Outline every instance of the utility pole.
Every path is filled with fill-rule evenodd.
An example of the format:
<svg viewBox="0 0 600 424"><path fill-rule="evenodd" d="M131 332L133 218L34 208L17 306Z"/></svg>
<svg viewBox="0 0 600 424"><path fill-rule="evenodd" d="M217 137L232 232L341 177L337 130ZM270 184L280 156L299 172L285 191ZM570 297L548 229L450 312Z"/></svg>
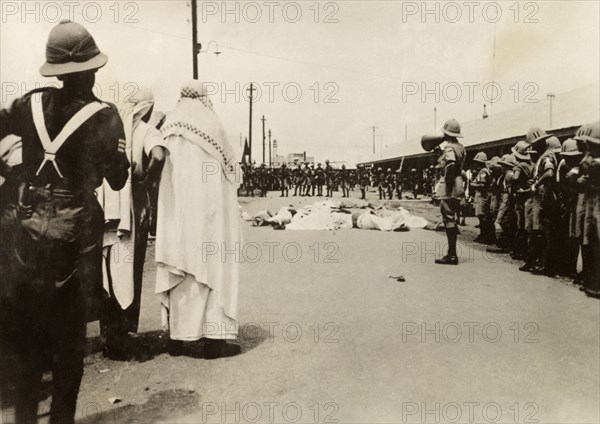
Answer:
<svg viewBox="0 0 600 424"><path fill-rule="evenodd" d="M437 107L434 107L434 130L437 130Z"/></svg>
<svg viewBox="0 0 600 424"><path fill-rule="evenodd" d="M247 90L250 92L249 101L249 151L250 149L249 160L251 164L252 162L252 109L253 97L253 93L255 90L252 82L249 89Z"/></svg>
<svg viewBox="0 0 600 424"><path fill-rule="evenodd" d="M198 79L198 55L201 49L201 45L197 41L197 0L192 0L191 4L192 14L192 37L193 71L193 79L196 80Z"/></svg>
<svg viewBox="0 0 600 424"><path fill-rule="evenodd" d="M262 123L262 162L265 163L265 119L264 114L261 119Z"/></svg>
<svg viewBox="0 0 600 424"><path fill-rule="evenodd" d="M272 167L272 160L271 143L271 130L270 128L268 132L269 144L269 167Z"/></svg>
<svg viewBox="0 0 600 424"><path fill-rule="evenodd" d="M551 130L552 129L552 125L553 109L552 110L553 104L553 100L555 97L556 96L552 93L548 93L547 96L547 97L549 100L549 128L547 129Z"/></svg>
<svg viewBox="0 0 600 424"><path fill-rule="evenodd" d="M377 153L376 152L375 145L375 136L376 126L374 125L372 126L373 136L373 154Z"/></svg>

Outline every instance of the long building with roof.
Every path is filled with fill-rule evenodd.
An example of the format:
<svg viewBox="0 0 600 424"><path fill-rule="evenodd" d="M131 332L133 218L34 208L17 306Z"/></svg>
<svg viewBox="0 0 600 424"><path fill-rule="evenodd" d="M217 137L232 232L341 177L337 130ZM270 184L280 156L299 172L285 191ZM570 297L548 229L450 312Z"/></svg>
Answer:
<svg viewBox="0 0 600 424"><path fill-rule="evenodd" d="M461 141L467 151L467 165L477 152L484 151L489 157L502 155L510 152L510 148L525 137L526 132L533 127L539 127L558 137L562 141L574 135L576 130L583 124L598 121L600 117L600 85L591 85L556 95L552 105L552 127L548 129L550 117L548 101L527 104L483 118L467 122L461 124L463 137ZM420 137L411 139L397 147L397 153L385 158L362 162L363 165L376 167L398 169L404 157L403 170L418 169L426 168L435 163L434 155L421 149Z"/></svg>

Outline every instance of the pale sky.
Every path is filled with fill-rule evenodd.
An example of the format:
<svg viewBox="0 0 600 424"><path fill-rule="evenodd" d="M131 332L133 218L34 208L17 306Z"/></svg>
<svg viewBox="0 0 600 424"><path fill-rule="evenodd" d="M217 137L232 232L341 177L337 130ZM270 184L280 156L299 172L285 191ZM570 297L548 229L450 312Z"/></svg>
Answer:
<svg viewBox="0 0 600 424"><path fill-rule="evenodd" d="M199 78L218 91L212 99L234 146L239 149L239 138L248 136L248 103L241 90L252 80L262 89L262 98L254 104L253 135L253 158L262 162L262 114L278 142L280 153L304 152L322 162L326 159L353 162L372 158L372 125L376 125L376 158L404 142L407 127L409 140L434 129L433 108L437 107L437 128L452 116L463 122L479 118L486 102L490 114L522 105L527 101L546 101L546 93L555 93L557 102L561 93L590 83L599 84L600 64L599 1L591 1L505 2L474 2L471 11L467 2L446 3L427 2L432 13L422 15L422 2L379 1L295 2L226 2L231 14L221 16L225 2L198 2L198 41L210 50L199 54ZM121 2L117 9L114 2L29 2L27 15L21 2L2 0L2 22L0 32L0 79L2 83L1 104L5 107L14 97L41 84L57 81L39 76L48 32L58 22L57 4L64 19L74 9L74 20L86 26L110 61L97 75L101 99L114 102L117 92L121 97L131 90L130 82L150 87L156 95L157 109L167 112L175 106L181 85L192 77L190 3L183 1L153 1ZM494 81L503 93L492 106L481 87ZM213 54L217 43L222 54ZM430 91L422 100L423 88ZM223 88L230 91L223 99ZM269 86L274 98L269 100Z"/></svg>

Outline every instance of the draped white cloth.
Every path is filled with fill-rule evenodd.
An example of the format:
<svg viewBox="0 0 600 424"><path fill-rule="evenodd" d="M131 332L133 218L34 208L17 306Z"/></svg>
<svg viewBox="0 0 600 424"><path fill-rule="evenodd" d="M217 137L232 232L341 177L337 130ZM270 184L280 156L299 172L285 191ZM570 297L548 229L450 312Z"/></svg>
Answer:
<svg viewBox="0 0 600 424"><path fill-rule="evenodd" d="M118 221L116 225L116 231L105 231L103 243L104 266L103 271L103 282L105 291L109 294L109 278L112 282L112 288L115 296L120 305L124 309L131 305L134 297L134 252L135 228L133 206L132 181L132 174L141 177L143 172L142 162L144 150L148 155L154 146L164 145L163 138L159 131L141 120L155 104L151 91L144 89L140 89L119 107L119 113L124 125L126 140L126 153L131 165L128 178L124 187L118 191L114 191L105 179L97 191L97 198L104 211L105 221Z"/></svg>
<svg viewBox="0 0 600 424"><path fill-rule="evenodd" d="M157 279L155 288L163 306L164 325L169 327L173 340L196 340L202 337L228 338L237 333L237 328L222 335L207 332L207 327L216 326L220 329L231 328L238 318L239 255L235 254L242 249L242 229L238 208L236 179L229 171L233 156L229 157L231 149L224 136L223 128L207 99L183 97L173 112L167 114L162 130L169 153L162 173L159 192L156 242Z"/></svg>

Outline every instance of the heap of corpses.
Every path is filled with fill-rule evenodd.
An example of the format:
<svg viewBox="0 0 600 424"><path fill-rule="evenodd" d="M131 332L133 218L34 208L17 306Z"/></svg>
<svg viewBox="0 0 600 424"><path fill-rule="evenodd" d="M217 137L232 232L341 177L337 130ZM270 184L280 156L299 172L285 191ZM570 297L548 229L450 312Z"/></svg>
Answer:
<svg viewBox="0 0 600 424"><path fill-rule="evenodd" d="M251 222L255 226L271 226L276 229L295 230L333 230L354 228L385 231L408 231L412 228L425 228L428 223L424 218L412 215L403 207L391 208L381 205L375 206L363 201L350 202L346 200L341 202L326 200L315 202L297 209L292 206L283 206L275 215L267 210L262 211L251 217L246 213L242 212L242 218Z"/></svg>

